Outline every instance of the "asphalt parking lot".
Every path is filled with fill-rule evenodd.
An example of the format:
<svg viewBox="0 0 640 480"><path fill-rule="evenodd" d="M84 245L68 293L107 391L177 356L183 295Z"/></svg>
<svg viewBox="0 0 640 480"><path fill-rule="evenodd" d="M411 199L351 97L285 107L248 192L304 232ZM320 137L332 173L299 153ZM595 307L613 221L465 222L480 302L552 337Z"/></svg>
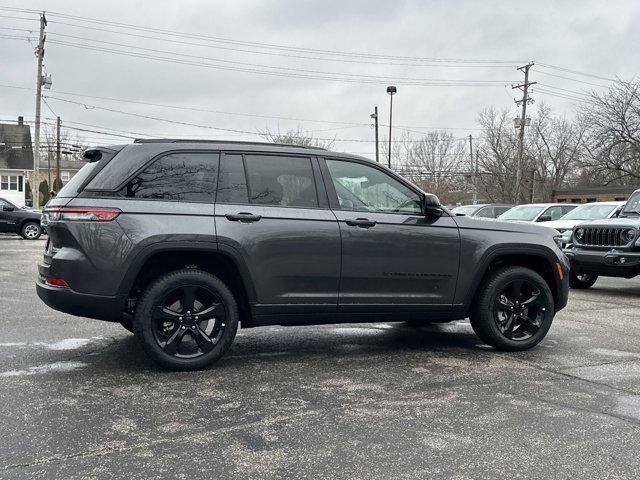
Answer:
<svg viewBox="0 0 640 480"><path fill-rule="evenodd" d="M588 478L631 479L640 474L640 280L600 279L590 291L572 291L568 307L558 315L546 340L532 351L515 354L498 353L479 343L467 321L417 329L401 324L364 324L286 328L273 327L241 330L228 355L211 370L176 374L157 369L138 348L132 335L118 325L77 318L50 310L36 297L33 282L44 241L27 242L12 236L0 236L0 280L2 328L0 334L0 478L224 478L395 479Z"/></svg>

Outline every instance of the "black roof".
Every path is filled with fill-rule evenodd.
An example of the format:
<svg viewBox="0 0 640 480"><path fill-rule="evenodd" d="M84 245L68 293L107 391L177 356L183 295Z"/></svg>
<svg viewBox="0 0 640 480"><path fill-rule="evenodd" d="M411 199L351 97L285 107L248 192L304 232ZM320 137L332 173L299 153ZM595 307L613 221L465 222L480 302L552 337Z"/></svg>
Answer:
<svg viewBox="0 0 640 480"><path fill-rule="evenodd" d="M33 153L31 139L30 129L28 125L20 124L0 124L0 169L27 170L33 169Z"/></svg>

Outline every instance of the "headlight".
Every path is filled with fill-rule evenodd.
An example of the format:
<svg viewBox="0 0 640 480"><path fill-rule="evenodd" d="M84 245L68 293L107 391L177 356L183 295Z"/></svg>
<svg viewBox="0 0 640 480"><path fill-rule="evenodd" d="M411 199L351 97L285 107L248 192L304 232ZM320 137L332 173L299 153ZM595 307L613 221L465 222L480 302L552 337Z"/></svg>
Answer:
<svg viewBox="0 0 640 480"><path fill-rule="evenodd" d="M579 242L581 242L584 236L584 229L580 228L579 228L574 231L574 238Z"/></svg>
<svg viewBox="0 0 640 480"><path fill-rule="evenodd" d="M632 242L635 237L636 233L634 229L628 229L623 232L623 239L626 240L627 243Z"/></svg>

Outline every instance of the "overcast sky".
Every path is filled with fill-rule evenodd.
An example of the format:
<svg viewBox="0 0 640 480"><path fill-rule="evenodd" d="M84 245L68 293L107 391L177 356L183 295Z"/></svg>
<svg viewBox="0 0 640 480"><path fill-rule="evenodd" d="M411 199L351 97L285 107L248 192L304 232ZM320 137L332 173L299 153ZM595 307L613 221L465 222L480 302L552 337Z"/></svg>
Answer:
<svg viewBox="0 0 640 480"><path fill-rule="evenodd" d="M207 1L203 0L159 1L0 1L0 7L46 10L66 16L49 15L45 65L54 82L47 102L68 126L104 131L111 129L153 135L256 140L252 135L163 122L159 119L251 132L267 129L284 131L299 126L318 137L338 139L334 149L373 156L373 135L369 115L377 104L382 124L388 124L389 100L385 86L396 83L398 92L394 99L394 124L410 128L415 136L434 128L450 128L456 136L477 135L477 112L486 107L507 108L517 115L511 84L523 80L515 66L534 60L530 81L538 81L531 96L538 102L544 101L560 113L571 115L576 101L551 95L537 88L575 97L588 89L603 89L574 80L607 86L608 81L540 65L545 64L608 78L636 79L640 64L640 1L436 1L420 0L394 1ZM32 45L24 39L1 38L6 36L37 37L37 15L0 9L0 84L34 89L37 68ZM30 121L34 115L34 91L0 87L0 119L7 120L22 115ZM67 16L76 16L203 36L187 37L100 24ZM77 96L80 94L206 110L175 109ZM501 84L431 85L429 80L497 81ZM93 143L128 141L100 134L76 132ZM128 56L82 48L77 45L169 59L173 61ZM158 118L147 119L112 111L105 108ZM43 116L52 117L51 111L43 104ZM326 52L347 52L358 55L331 55ZM305 121L261 117L305 118ZM57 99L83 103L90 108Z"/></svg>

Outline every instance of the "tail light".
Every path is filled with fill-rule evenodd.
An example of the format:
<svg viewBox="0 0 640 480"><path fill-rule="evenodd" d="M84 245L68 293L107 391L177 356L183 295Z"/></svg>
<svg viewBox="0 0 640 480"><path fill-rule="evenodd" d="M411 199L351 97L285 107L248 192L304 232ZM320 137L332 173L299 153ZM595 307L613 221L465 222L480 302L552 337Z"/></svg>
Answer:
<svg viewBox="0 0 640 480"><path fill-rule="evenodd" d="M106 222L114 220L121 213L121 210L113 208L89 208L64 207L58 208L45 209L43 212L43 219L45 224L58 221L81 221Z"/></svg>
<svg viewBox="0 0 640 480"><path fill-rule="evenodd" d="M68 285L66 281L62 279L54 277L46 277L45 282L48 285L58 287L68 287Z"/></svg>

